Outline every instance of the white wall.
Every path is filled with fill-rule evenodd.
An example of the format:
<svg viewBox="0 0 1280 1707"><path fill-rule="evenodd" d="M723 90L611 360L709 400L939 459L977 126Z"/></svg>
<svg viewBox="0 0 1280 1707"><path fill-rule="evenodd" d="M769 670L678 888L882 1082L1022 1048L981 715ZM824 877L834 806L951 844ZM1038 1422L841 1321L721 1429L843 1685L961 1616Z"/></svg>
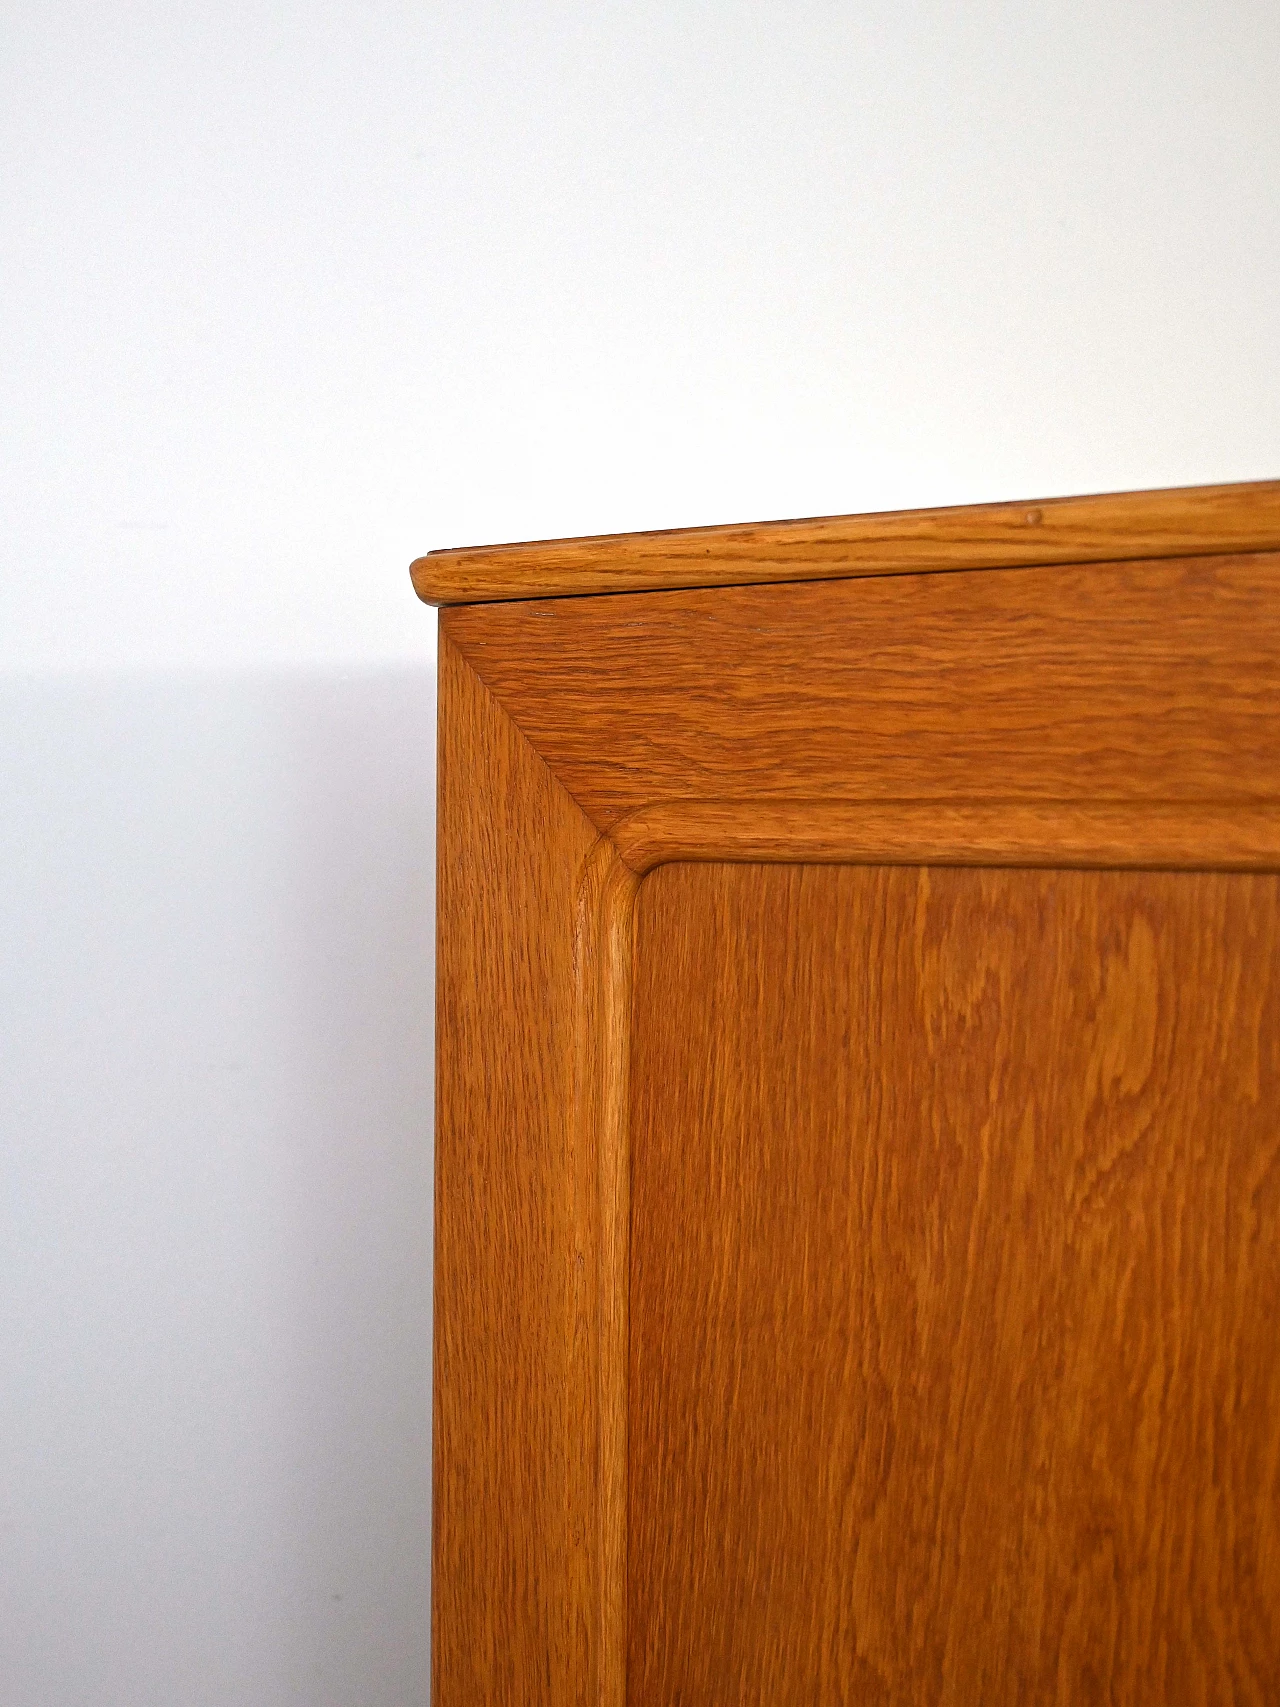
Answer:
<svg viewBox="0 0 1280 1707"><path fill-rule="evenodd" d="M421 668L257 669L0 680L0 943L0 1050L0 1700L8 1707L227 1707L238 1703L373 1707L425 1699L428 1591L431 841L430 685Z"/></svg>
<svg viewBox="0 0 1280 1707"><path fill-rule="evenodd" d="M0 953L0 1284L0 1699L26 1707L186 1704L394 1707L426 1700L431 617L408 594L407 559L434 544L1280 474L1280 10L1269 0L972 4L717 4L58 3L0 5Z"/></svg>

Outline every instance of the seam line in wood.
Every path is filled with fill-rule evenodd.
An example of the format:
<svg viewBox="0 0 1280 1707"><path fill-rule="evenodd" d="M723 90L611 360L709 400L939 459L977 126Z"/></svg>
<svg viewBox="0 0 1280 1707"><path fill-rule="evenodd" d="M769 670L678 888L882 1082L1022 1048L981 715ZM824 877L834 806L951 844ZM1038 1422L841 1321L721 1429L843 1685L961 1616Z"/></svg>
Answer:
<svg viewBox="0 0 1280 1707"><path fill-rule="evenodd" d="M535 742L524 723L518 720L510 706L500 697L453 628L446 624L441 629L501 714L510 723L524 742L555 779L559 786L597 832L604 836L605 831L595 815L569 787L563 776L552 761Z"/></svg>

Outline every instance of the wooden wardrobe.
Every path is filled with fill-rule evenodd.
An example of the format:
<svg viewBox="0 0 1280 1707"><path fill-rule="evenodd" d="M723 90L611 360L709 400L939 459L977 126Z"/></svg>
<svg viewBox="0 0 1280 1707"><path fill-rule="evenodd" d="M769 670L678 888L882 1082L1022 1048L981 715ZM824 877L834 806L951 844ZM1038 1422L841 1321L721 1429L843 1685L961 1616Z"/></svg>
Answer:
<svg viewBox="0 0 1280 1707"><path fill-rule="evenodd" d="M1280 482L433 552L412 569L440 621L433 1707L1094 1703L1280 1703Z"/></svg>

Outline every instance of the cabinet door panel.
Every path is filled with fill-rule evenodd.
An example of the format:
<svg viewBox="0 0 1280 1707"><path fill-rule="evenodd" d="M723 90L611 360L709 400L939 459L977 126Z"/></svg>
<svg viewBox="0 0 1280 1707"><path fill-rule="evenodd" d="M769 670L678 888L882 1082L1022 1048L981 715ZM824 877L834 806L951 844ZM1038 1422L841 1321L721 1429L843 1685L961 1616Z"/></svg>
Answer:
<svg viewBox="0 0 1280 1707"><path fill-rule="evenodd" d="M628 1668L633 1703L1276 1702L1280 1683L1280 879L1268 874L675 864L651 872L638 891L632 1056Z"/></svg>

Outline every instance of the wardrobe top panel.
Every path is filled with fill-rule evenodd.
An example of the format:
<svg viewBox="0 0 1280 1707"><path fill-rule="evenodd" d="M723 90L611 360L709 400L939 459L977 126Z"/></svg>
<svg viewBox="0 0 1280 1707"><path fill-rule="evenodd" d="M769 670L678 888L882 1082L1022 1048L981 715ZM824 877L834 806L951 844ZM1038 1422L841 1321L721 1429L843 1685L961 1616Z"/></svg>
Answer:
<svg viewBox="0 0 1280 1707"><path fill-rule="evenodd" d="M1280 479L1256 482L620 534L433 551L412 564L413 586L424 601L438 605L772 582L823 580L932 571L1115 561L1280 549Z"/></svg>

